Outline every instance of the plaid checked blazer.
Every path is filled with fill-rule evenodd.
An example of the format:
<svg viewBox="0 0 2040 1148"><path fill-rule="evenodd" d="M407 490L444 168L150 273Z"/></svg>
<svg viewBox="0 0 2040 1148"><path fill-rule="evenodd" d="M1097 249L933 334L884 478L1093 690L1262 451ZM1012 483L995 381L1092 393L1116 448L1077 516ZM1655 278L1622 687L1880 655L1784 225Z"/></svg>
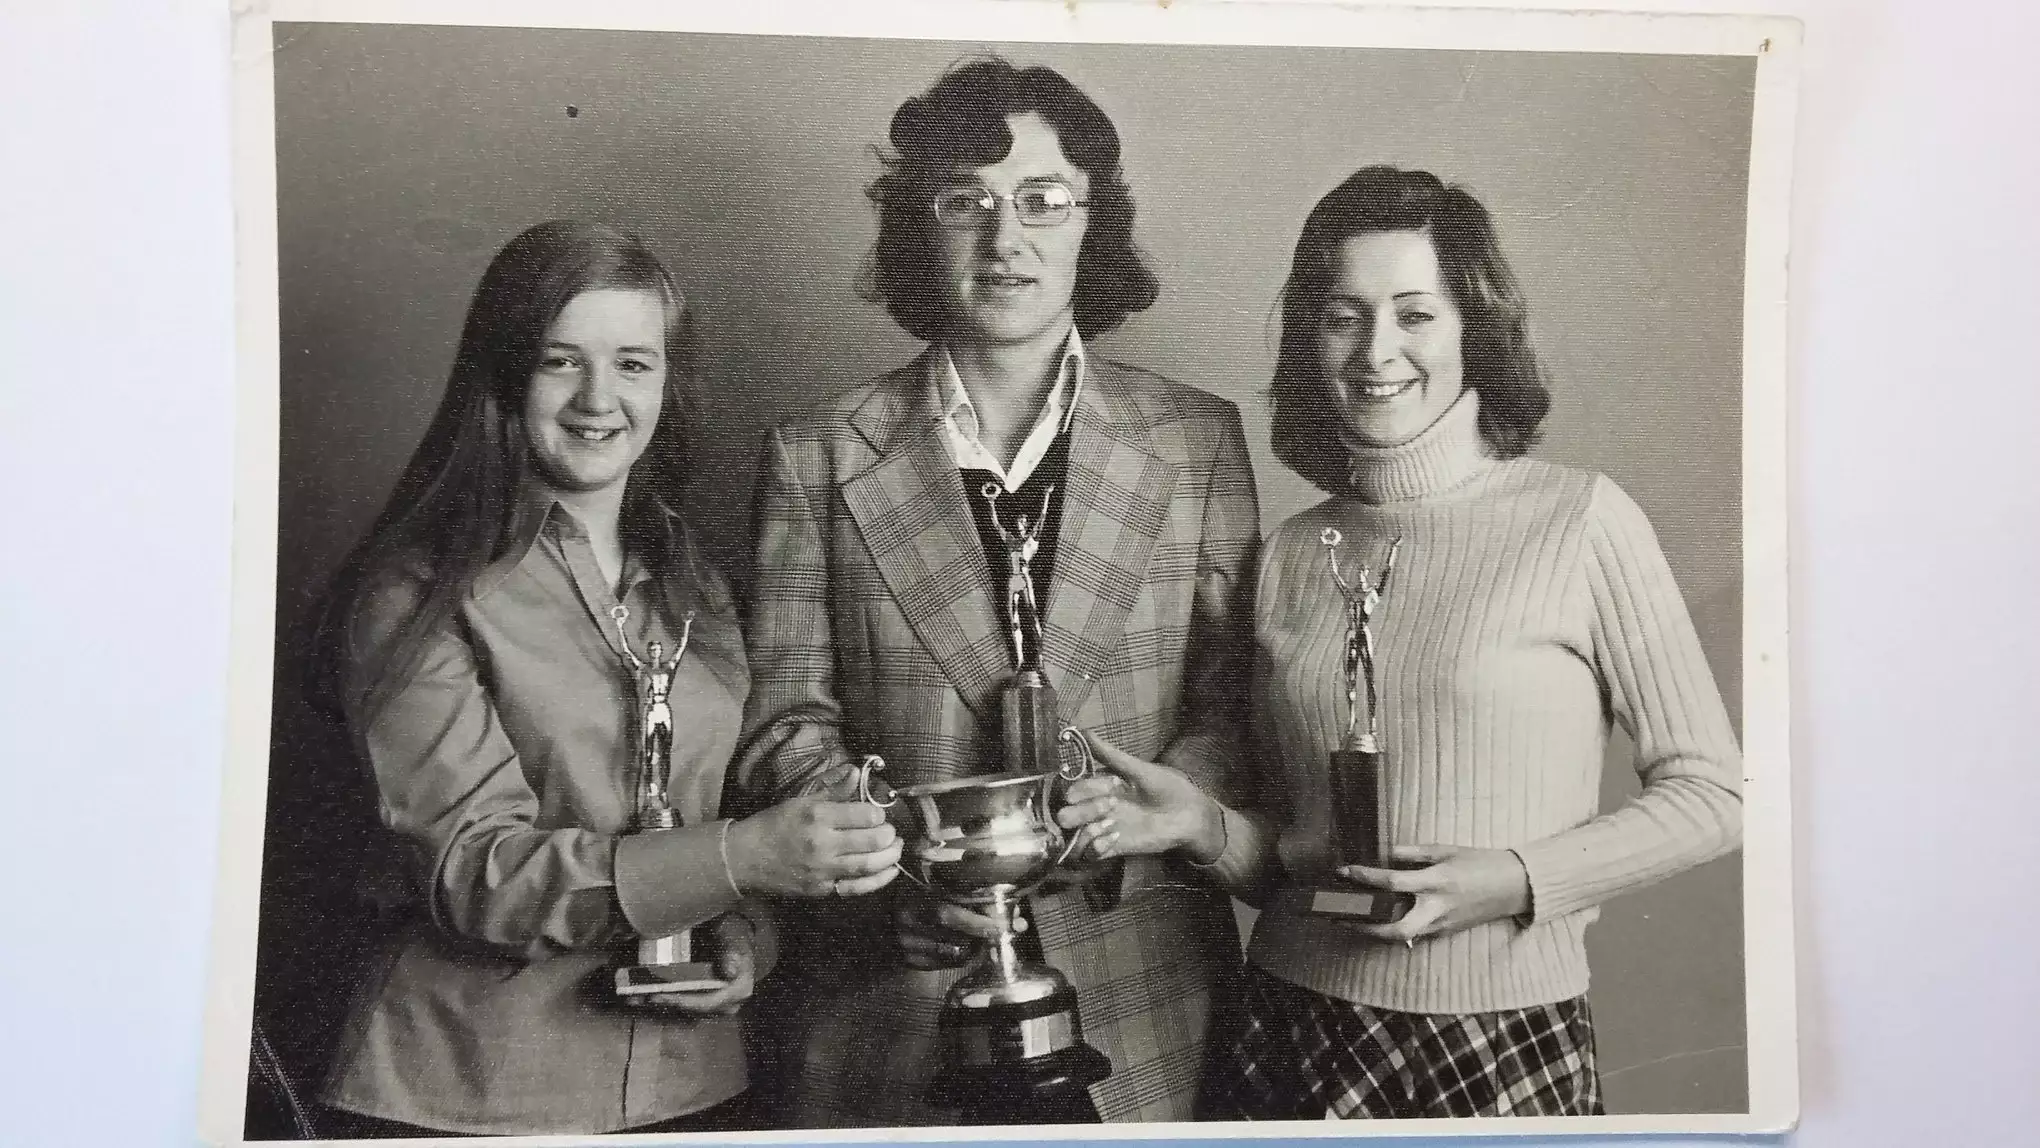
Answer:
<svg viewBox="0 0 2040 1148"><path fill-rule="evenodd" d="M756 504L757 569L750 615L753 682L736 774L754 801L777 800L828 781L867 752L885 757L887 781L901 787L998 769L998 689L1012 669L990 572L957 471L937 434L924 357L771 432L765 446ZM1073 417L1056 563L1046 598L1043 659L1066 719L1138 756L1177 767L1223 800L1242 790L1238 736L1244 722L1253 558L1259 542L1257 494L1238 412L1228 401L1094 355ZM1195 1107L1215 986L1228 985L1242 961L1229 899L1188 865L1148 856L1126 862L1117 907L1093 910L1081 887L1043 890L1031 897L1031 919L1049 960L1076 986L1087 1041L1111 1058L1114 1073L1091 1092L1104 1120L1191 1120ZM898 957L889 910L905 880L872 897L784 904L781 973L752 1009L759 1055L779 1064L783 1110L795 1127L880 1126L954 1122L920 1102L937 1057L938 1005L959 972L913 972Z"/></svg>

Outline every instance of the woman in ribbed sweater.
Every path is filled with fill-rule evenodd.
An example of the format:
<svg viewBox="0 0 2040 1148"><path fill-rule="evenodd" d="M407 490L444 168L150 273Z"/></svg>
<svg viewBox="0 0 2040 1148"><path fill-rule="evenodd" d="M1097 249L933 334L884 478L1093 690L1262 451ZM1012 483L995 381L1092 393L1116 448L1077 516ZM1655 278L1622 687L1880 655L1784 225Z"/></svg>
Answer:
<svg viewBox="0 0 2040 1148"><path fill-rule="evenodd" d="M1321 199L1304 225L1285 290L1272 439L1276 455L1332 497L1285 522L1265 544L1255 613L1262 772L1249 808L1227 808L1174 772L1101 748L1115 775L1075 789L1065 822L1084 824L1100 856L1178 849L1262 912L1254 927L1240 1030L1207 1089L1211 1116L1233 1119L1599 1114L1583 935L1601 902L1731 850L1740 836L1740 758L1731 725L1680 594L1645 515L1609 478L1525 458L1550 403L1527 334L1524 302L1482 205L1429 173L1371 166ZM1326 558L1327 528L1338 531L1346 579L1363 563L1378 571L1393 539L1401 539L1392 580L1371 622L1379 668L1384 812L1393 849L1384 868L1334 865L1328 756L1347 729L1347 607ZM1407 913L1377 926L1310 914L1310 899L1279 894L1335 874L1356 888L1404 894ZM1617 809L1598 814L1599 777L1611 721L1634 737L1641 793Z"/></svg>

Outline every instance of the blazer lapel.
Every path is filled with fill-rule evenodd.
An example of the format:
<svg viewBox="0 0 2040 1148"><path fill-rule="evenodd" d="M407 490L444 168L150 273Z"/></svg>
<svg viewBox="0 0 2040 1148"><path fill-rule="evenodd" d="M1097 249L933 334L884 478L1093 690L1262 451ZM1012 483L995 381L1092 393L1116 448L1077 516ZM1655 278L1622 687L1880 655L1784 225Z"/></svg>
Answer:
<svg viewBox="0 0 2040 1148"><path fill-rule="evenodd" d="M1045 625L1043 661L1056 688L1066 720L1077 712L1114 654L1129 614L1142 592L1153 547L1166 527L1177 480L1178 466L1156 455L1138 409L1126 395L1120 370L1095 356L1072 423L1067 476Z"/></svg>
<svg viewBox="0 0 2040 1148"><path fill-rule="evenodd" d="M996 716L996 687L1012 673L1011 654L993 610L994 592L990 572L955 467L938 436L923 393L926 357L890 377L851 418L880 456L875 465L842 484L844 500L896 605L927 651L938 662L966 704L983 719Z"/></svg>

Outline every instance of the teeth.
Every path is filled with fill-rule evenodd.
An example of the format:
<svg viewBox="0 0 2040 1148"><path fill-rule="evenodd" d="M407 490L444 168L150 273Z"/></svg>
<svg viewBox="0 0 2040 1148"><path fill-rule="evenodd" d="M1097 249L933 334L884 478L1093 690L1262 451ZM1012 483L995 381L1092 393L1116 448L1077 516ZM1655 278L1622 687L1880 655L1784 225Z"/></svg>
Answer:
<svg viewBox="0 0 2040 1148"><path fill-rule="evenodd" d="M576 437L589 442L602 442L610 440L622 432L619 429L565 428Z"/></svg>
<svg viewBox="0 0 2040 1148"><path fill-rule="evenodd" d="M1361 384L1355 386L1355 390L1364 397L1376 399L1384 399L1396 396L1413 386L1413 380L1398 383L1382 384Z"/></svg>

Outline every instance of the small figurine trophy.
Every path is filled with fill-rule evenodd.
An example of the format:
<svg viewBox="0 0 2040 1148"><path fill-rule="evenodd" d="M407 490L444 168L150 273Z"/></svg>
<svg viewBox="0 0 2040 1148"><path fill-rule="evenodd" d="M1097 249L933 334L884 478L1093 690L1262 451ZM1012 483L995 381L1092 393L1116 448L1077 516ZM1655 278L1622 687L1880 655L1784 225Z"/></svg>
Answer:
<svg viewBox="0 0 2040 1148"><path fill-rule="evenodd" d="M635 804L632 833L664 832L679 827L680 820L668 797L673 743L673 720L668 698L676 670L689 644L693 617L689 615L671 660L665 660L662 642L651 641L644 660L631 650L624 623L629 614L620 604L613 612L627 663L636 675L640 705L640 737L636 765ZM615 992L622 996L719 988L722 984L711 963L693 960L691 929L665 936L641 938L637 943L636 964L616 969Z"/></svg>
<svg viewBox="0 0 2040 1148"><path fill-rule="evenodd" d="M1343 540L1339 530L1327 526L1320 535L1333 581L1345 602L1347 626L1344 667L1347 720L1340 747L1329 754L1333 864L1391 867L1383 783L1385 762L1380 742L1380 704L1372 621L1389 587L1402 540L1398 537L1391 544L1378 578L1362 565L1350 581L1340 564L1339 548ZM1328 877L1311 888L1307 908L1310 914L1380 924L1399 920L1411 907L1409 895L1368 890ZM1366 701L1365 731L1359 726L1359 695L1364 686Z"/></svg>

